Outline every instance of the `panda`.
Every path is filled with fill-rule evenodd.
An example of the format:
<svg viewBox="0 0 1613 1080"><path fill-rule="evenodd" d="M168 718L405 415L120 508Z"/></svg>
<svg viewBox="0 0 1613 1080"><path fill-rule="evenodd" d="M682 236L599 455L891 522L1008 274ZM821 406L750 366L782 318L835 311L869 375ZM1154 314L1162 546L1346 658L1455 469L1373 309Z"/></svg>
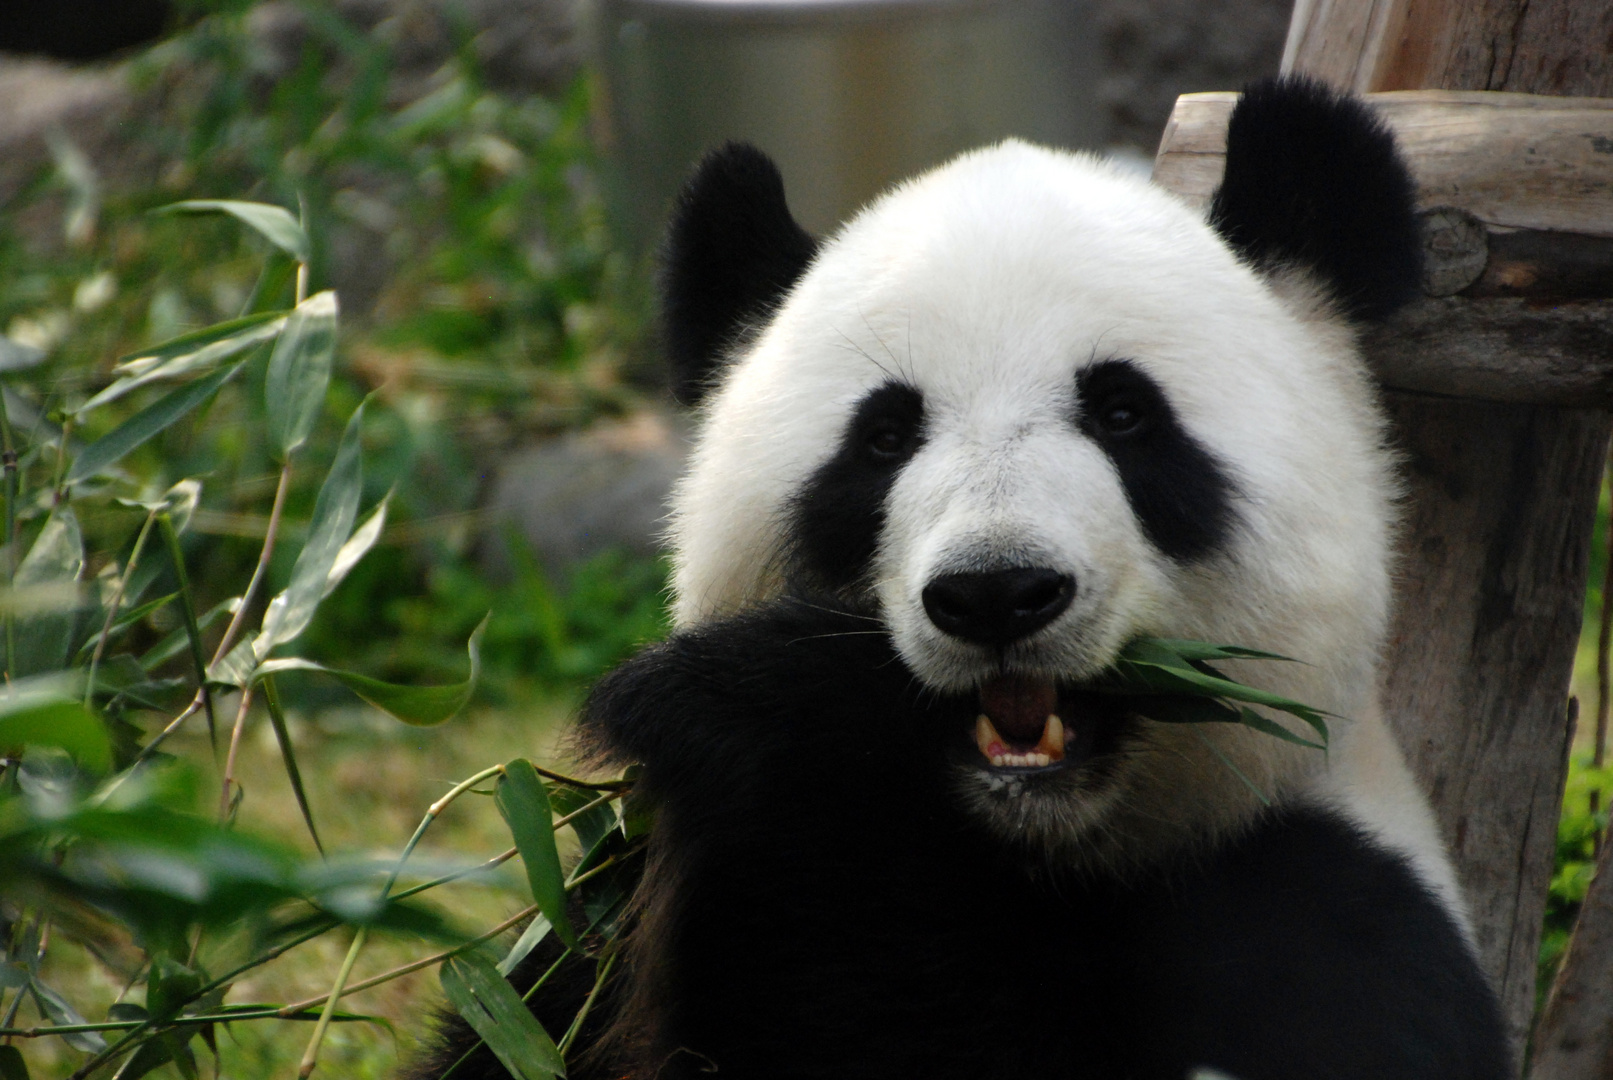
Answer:
<svg viewBox="0 0 1613 1080"><path fill-rule="evenodd" d="M1395 544L1396 461L1355 336L1416 294L1421 250L1410 179L1388 131L1364 103L1290 77L1248 87L1230 119L1225 177L1206 214L1094 158L1011 141L964 155L889 192L820 243L791 219L778 170L755 148L730 144L704 160L676 205L665 254L664 327L677 395L700 408L701 430L670 515L675 632L605 677L586 703L579 731L595 761L637 764L657 814L623 964L584 1030L578 1077L763 1080L1183 1080L1207 1070L1244 1080L1501 1080L1515 1068L1496 999L1479 967L1453 870L1376 700ZM1237 724L1160 724L1092 684L1142 635L1245 645L1303 661L1243 660L1229 674L1338 716L1325 754ZM535 1007L542 1018L583 991L562 977ZM454 1076L506 1076L484 1049ZM459 1027L432 1061L456 1062L472 1042ZM528 959L528 982L554 955Z"/></svg>

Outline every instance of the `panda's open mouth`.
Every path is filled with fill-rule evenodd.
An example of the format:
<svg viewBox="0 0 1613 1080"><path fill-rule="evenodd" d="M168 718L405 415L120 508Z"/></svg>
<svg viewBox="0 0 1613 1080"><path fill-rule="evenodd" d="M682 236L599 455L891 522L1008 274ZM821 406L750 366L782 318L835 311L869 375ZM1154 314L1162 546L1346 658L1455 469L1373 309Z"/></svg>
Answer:
<svg viewBox="0 0 1613 1080"><path fill-rule="evenodd" d="M1020 774L1050 772L1085 763L1102 750L1124 718L1124 711L1111 696L1096 694L1074 686L1061 686L1049 677L1015 673L997 675L984 682L979 691L979 710L972 733L975 746L990 771Z"/></svg>

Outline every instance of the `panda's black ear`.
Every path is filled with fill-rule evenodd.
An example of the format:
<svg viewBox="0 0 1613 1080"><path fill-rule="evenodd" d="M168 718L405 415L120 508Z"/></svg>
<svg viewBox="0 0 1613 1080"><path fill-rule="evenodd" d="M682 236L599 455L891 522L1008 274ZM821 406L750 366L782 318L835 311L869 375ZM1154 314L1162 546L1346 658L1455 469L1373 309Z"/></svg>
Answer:
<svg viewBox="0 0 1613 1080"><path fill-rule="evenodd" d="M709 386L726 350L751 326L768 315L798 279L816 252L816 242L794 221L787 206L782 178L773 161L749 144L729 143L707 154L684 187L675 204L664 246L661 297L664 342L669 354L673 395L684 404L695 404Z"/></svg>
<svg viewBox="0 0 1613 1080"><path fill-rule="evenodd" d="M1298 264L1317 274L1349 317L1366 321L1381 320L1419 294L1422 254L1413 180L1397 149L1393 134L1367 104L1306 78L1288 77L1263 80L1246 88L1232 114L1228 128L1225 177L1211 204L1210 223L1239 254L1263 271Z"/></svg>

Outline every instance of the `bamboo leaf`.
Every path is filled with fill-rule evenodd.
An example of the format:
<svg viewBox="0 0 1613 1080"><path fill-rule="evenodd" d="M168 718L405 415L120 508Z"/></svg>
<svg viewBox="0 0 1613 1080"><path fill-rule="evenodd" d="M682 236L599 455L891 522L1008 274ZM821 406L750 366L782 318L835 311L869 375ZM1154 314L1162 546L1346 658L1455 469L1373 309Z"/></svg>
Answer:
<svg viewBox="0 0 1613 1080"><path fill-rule="evenodd" d="M71 507L63 505L56 508L15 573L14 582L19 587L77 581L83 566L83 546L81 530Z"/></svg>
<svg viewBox="0 0 1613 1080"><path fill-rule="evenodd" d="M169 552L179 589L185 629L198 688L202 693L210 740L216 740L216 721L207 682L208 671L194 599L176 528L169 513L161 512L157 514L157 522Z"/></svg>
<svg viewBox="0 0 1613 1080"><path fill-rule="evenodd" d="M185 649L189 644L188 627L179 627L141 657L139 663L148 671L168 661ZM241 597L232 597L223 601L197 619L197 627L204 632L221 619L234 614L241 604Z"/></svg>
<svg viewBox="0 0 1613 1080"><path fill-rule="evenodd" d="M55 508L14 575L14 592L23 598L32 593L62 591L58 600L26 615L19 613L16 619L17 656L7 658L7 669L12 679L63 668L70 652L79 603L77 584L84 565L84 549L81 528L71 507L65 503Z"/></svg>
<svg viewBox="0 0 1613 1080"><path fill-rule="evenodd" d="M330 470L317 497L307 539L294 566L289 586L269 603L254 651L259 659L267 657L274 647L293 640L306 629L323 597L328 593L330 578L352 533L362 489L361 431L364 406L360 405L348 422Z"/></svg>
<svg viewBox="0 0 1613 1080"><path fill-rule="evenodd" d="M25 370L36 367L44 361L49 354L43 349L16 341L0 334L0 372Z"/></svg>
<svg viewBox="0 0 1613 1080"><path fill-rule="evenodd" d="M524 864L535 903L561 940L571 949L580 949L580 943L568 917L565 876L560 863L553 827L553 812L545 786L529 761L518 757L507 764L495 790L495 804L509 827Z"/></svg>
<svg viewBox="0 0 1613 1080"><path fill-rule="evenodd" d="M172 1049L169 1041L154 1033L139 1044L138 1047L116 1074L116 1080L138 1080L173 1060Z"/></svg>
<svg viewBox="0 0 1613 1080"><path fill-rule="evenodd" d="M552 928L548 920L540 914L532 919L516 942L496 967L500 975L508 976L550 932Z"/></svg>
<svg viewBox="0 0 1613 1080"><path fill-rule="evenodd" d="M1236 646L1218 645L1186 639L1144 639L1188 661L1238 659L1260 659L1298 662L1292 658L1278 654Z"/></svg>
<svg viewBox="0 0 1613 1080"><path fill-rule="evenodd" d="M509 984L485 959L474 953L465 953L445 961L440 972L441 985L450 1002L511 1074L519 1080L547 1080L565 1076L565 1063L553 1041Z"/></svg>
<svg viewBox="0 0 1613 1080"><path fill-rule="evenodd" d="M1244 659L1289 660L1279 655L1246 648L1183 640L1143 638L1127 644L1099 690L1148 697L1138 712L1165 722L1236 722L1290 742L1326 751L1329 735L1326 719L1331 714L1278 694L1230 680L1208 665L1210 659ZM1309 726L1317 734L1318 742L1305 739L1267 717L1249 708L1232 709L1224 701L1252 703L1290 714Z"/></svg>
<svg viewBox="0 0 1613 1080"><path fill-rule="evenodd" d="M75 415L81 416L151 382L185 376L212 369L220 363L276 337L285 326L285 312L264 312L221 323L182 335L146 350L126 356L113 370L118 378L79 408Z"/></svg>
<svg viewBox="0 0 1613 1080"><path fill-rule="evenodd" d="M479 646L486 624L485 618L466 643L470 661L470 674L465 682L443 686L414 687L388 683L359 674L331 668L299 658L270 659L259 664L252 678L258 678L284 671L297 670L313 671L331 676L341 682L361 698L402 722L414 726L435 726L452 718L470 701L478 681L480 668ZM215 669L215 681L223 681L222 673Z"/></svg>
<svg viewBox="0 0 1613 1080"><path fill-rule="evenodd" d="M313 819L275 683L271 676L263 679L264 696L271 723L279 745L287 774L300 810L317 850L323 857L325 853Z"/></svg>
<svg viewBox="0 0 1613 1080"><path fill-rule="evenodd" d="M41 1011L54 1025L83 1025L89 1023L59 993L35 977L30 980L29 989ZM60 1036L73 1048L90 1052L99 1052L107 1046L100 1032L74 1032Z"/></svg>
<svg viewBox="0 0 1613 1080"><path fill-rule="evenodd" d="M72 484L96 475L185 416L213 395L244 366L244 361L222 369L173 391L127 420L80 452L67 474L66 483Z"/></svg>
<svg viewBox="0 0 1613 1080"><path fill-rule="evenodd" d="M1240 712L1213 698L1202 697L1159 695L1139 697L1135 702L1135 710L1142 716L1162 723L1205 723L1210 722L1241 723Z"/></svg>
<svg viewBox="0 0 1613 1080"><path fill-rule="evenodd" d="M1262 705L1289 713L1304 721L1324 737L1326 713L1280 695L1252 687L1187 666L1180 667L1146 661L1120 660L1113 671L1120 677L1123 692L1199 694Z"/></svg>
<svg viewBox="0 0 1613 1080"><path fill-rule="evenodd" d="M14 1046L6 1045L0 1047L0 1080L30 1080L28 1069L19 1049Z"/></svg>
<svg viewBox="0 0 1613 1080"><path fill-rule="evenodd" d="M295 217L282 207L263 203L233 200L187 200L158 208L157 213L226 213L248 225L299 262L308 263L311 257L310 243L307 234Z"/></svg>
<svg viewBox="0 0 1613 1080"><path fill-rule="evenodd" d="M120 498L115 500L118 504L131 508L143 509L150 513L168 513L173 521L175 530L181 534L185 532L198 504L202 488L200 481L193 479L186 479L174 484L157 500L144 500Z"/></svg>
<svg viewBox="0 0 1613 1080"><path fill-rule="evenodd" d="M358 562L372 549L384 530L391 494L390 490L362 524L356 528L338 552L327 576L322 598L330 595Z"/></svg>
<svg viewBox="0 0 1613 1080"><path fill-rule="evenodd" d="M110 743L104 727L98 718L78 701L63 697L34 695L15 690L10 694L0 698L0 749L10 750L30 745L52 746L66 751L86 769L103 774L111 765Z"/></svg>
<svg viewBox="0 0 1613 1080"><path fill-rule="evenodd" d="M1327 747L1325 726L1318 731L1322 741L1314 742L1295 734L1269 718L1262 715L1246 707L1239 710L1239 722L1261 732L1302 746L1325 751Z"/></svg>
<svg viewBox="0 0 1613 1080"><path fill-rule="evenodd" d="M336 340L338 311L336 293L326 290L308 298L292 312L271 356L265 384L268 435L271 445L284 461L307 440L323 404L330 376Z"/></svg>
<svg viewBox="0 0 1613 1080"><path fill-rule="evenodd" d="M208 669L207 680L212 683L239 688L244 688L251 682L260 665L253 638L239 642L224 656Z"/></svg>

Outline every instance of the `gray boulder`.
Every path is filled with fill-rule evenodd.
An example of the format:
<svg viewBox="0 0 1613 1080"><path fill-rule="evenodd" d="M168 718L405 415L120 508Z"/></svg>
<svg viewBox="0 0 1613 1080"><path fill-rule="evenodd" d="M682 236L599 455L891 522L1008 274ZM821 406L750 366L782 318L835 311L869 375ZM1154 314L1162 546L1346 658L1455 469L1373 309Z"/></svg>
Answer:
<svg viewBox="0 0 1613 1080"><path fill-rule="evenodd" d="M613 549L648 558L659 552L668 496L683 467L688 448L686 423L681 416L646 409L624 420L597 423L586 430L563 435L513 452L496 474L491 489L484 563L492 573L508 578L513 572L509 542L511 533L525 543L551 578L597 553Z"/></svg>

